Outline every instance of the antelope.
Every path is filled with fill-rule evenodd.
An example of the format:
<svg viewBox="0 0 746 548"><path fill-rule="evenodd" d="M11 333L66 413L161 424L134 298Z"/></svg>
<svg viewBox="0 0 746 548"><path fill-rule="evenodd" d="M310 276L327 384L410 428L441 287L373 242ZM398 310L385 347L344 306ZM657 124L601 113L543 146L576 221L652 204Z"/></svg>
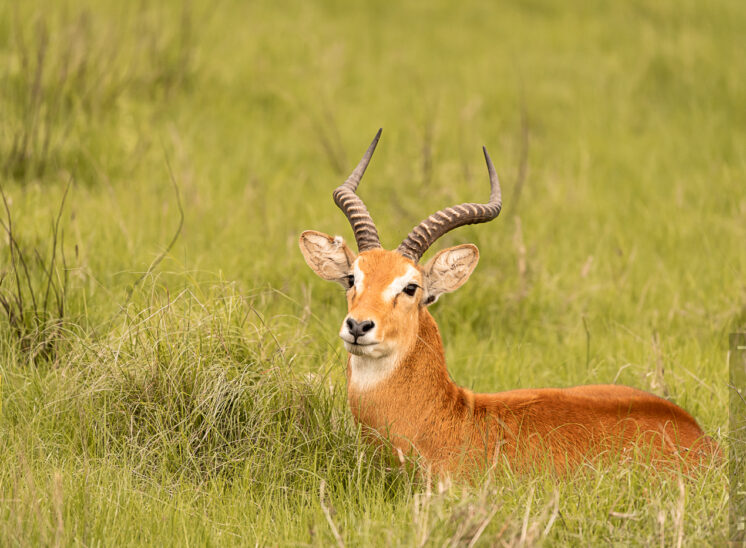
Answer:
<svg viewBox="0 0 746 548"><path fill-rule="evenodd" d="M489 394L475 393L454 383L448 373L440 331L427 308L442 295L456 290L465 283L477 265L480 253L474 244L464 244L442 250L423 266L418 263L424 252L442 235L463 225L489 222L497 217L502 207L500 183L488 152L483 147L491 188L487 204L465 203L437 211L415 227L394 252L382 248L374 221L356 191L380 138L380 129L355 170L333 193L334 201L347 217L354 232L358 250L357 256L340 237L309 230L300 234L300 249L308 265L320 277L345 287L348 310L339 332L347 353L347 400L354 418L366 432L388 439L398 453L421 457L431 469L447 473L502 461L518 470L544 464L561 473L578 467L582 462L606 455L618 459L634 459L646 454L655 463L667 458L685 464L703 461L719 452L716 442L706 436L693 417L682 408L651 393L621 385L594 385L565 388L519 389Z"/></svg>

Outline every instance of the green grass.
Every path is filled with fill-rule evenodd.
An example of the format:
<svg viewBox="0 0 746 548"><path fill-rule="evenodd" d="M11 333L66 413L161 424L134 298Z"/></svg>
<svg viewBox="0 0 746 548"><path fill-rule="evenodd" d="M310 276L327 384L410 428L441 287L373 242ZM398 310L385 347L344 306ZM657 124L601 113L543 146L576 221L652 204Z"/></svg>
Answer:
<svg viewBox="0 0 746 548"><path fill-rule="evenodd" d="M29 265L17 287L8 238L0 246L0 294L26 311L24 327L0 313L0 545L331 545L338 535L346 545L484 544L681 545L723 544L727 536L728 482L724 465L713 465L696 478L656 477L643 466L583 470L566 479L489 474L472 484L434 484L362 441L344 402L344 352L335 334L345 309L339 288L314 278L297 249L297 235L306 228L352 237L348 224L331 200L331 191L355 164L379 126L385 127L382 141L360 189L387 247L395 247L417 221L445 204L487 199L489 183L479 147L487 145L503 184L504 210L497 222L457 229L434 247L474 241L482 259L468 285L434 305L453 379L477 391L616 382L650 390L682 405L727 447L727 336L746 327L745 79L742 64L746 10L742 2L509 3L373 3L165 2L33 1L0 4L0 180L14 222L14 236ZM30 304L49 285L58 290L65 309ZM70 180L53 259L53 224Z"/></svg>

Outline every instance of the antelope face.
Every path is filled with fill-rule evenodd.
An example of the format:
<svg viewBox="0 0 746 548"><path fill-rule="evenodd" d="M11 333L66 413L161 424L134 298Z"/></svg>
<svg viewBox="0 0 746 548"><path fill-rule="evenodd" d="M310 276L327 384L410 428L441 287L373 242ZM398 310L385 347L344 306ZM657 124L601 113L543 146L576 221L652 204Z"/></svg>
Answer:
<svg viewBox="0 0 746 548"><path fill-rule="evenodd" d="M378 358L390 355L398 349L409 346L417 332L418 309L423 297L423 275L411 261L396 253L380 249L363 252L352 264L352 273L347 279L348 286L347 293L348 313L342 323L339 333L348 352L356 355Z"/></svg>
<svg viewBox="0 0 746 548"><path fill-rule="evenodd" d="M477 264L479 254L475 245L467 244L443 250L424 266L418 265L400 253L379 248L365 251L356 257L340 237L333 237L316 231L305 231L300 238L300 248L309 266L322 278L339 283L345 288L348 306L347 314L342 322L339 333L349 354L376 359L406 353L413 345L418 334L420 308L434 303L441 294L455 290L465 282Z"/></svg>

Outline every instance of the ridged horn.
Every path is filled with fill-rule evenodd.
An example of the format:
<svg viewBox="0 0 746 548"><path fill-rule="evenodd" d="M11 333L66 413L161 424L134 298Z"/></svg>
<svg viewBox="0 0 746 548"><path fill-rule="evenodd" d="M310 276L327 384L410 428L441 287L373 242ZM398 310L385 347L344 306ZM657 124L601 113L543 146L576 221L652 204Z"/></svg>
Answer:
<svg viewBox="0 0 746 548"><path fill-rule="evenodd" d="M383 129L379 129L375 137L358 165L345 182L334 190L333 197L336 204L344 213L348 219L353 229L359 252L381 247L379 236L371 216L362 200L357 196L355 192L376 148Z"/></svg>
<svg viewBox="0 0 746 548"><path fill-rule="evenodd" d="M501 189L496 172L487 150L483 147L484 154L489 174L491 189L489 202L486 204L466 203L443 209L431 215L414 227L397 249L399 253L417 263L424 253L439 237L456 228L464 225L482 223L490 221L497 217L501 210Z"/></svg>

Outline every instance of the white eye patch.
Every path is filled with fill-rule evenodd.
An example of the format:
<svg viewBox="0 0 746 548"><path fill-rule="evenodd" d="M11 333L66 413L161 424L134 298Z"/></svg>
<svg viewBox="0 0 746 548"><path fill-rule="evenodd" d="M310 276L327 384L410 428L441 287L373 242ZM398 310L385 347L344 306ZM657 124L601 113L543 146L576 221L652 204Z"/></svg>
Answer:
<svg viewBox="0 0 746 548"><path fill-rule="evenodd" d="M419 271L414 266L408 266L407 271L402 276L396 277L383 292L382 297L384 301L392 301L406 286L415 281Z"/></svg>
<svg viewBox="0 0 746 548"><path fill-rule="evenodd" d="M353 264L354 285L358 293L362 292L364 288L363 282L364 278L364 273L360 268L357 259Z"/></svg>

